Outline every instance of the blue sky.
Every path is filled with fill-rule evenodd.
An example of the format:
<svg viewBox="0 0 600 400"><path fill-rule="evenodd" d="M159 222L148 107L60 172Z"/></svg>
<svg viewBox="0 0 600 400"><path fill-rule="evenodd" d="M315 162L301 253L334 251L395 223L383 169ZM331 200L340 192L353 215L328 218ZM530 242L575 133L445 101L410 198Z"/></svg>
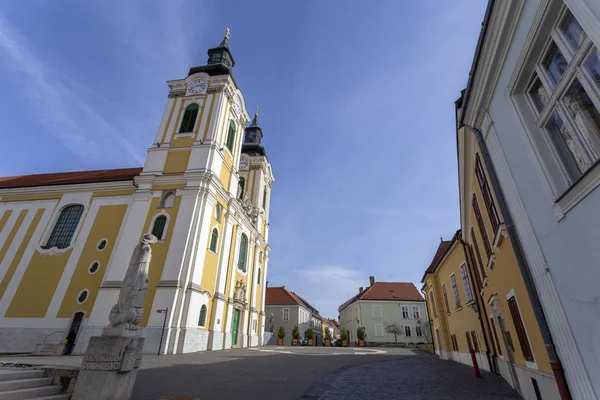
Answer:
<svg viewBox="0 0 600 400"><path fill-rule="evenodd" d="M5 3L0 13L0 127L2 138L0 176L75 170L140 166L153 139L168 98L166 80L184 78L190 66L206 64L206 50L218 44L226 26L231 29L230 48L236 61L234 74L244 94L250 113L258 104L265 145L276 176L271 202L271 252L268 279L271 286L285 285L315 305L325 317L337 317L337 306L366 285L371 274L379 281L419 281L442 237L449 238L459 226L454 120L454 103L466 83L486 3L469 0L412 2L388 0L370 2L348 1L150 1L30 1Z"/></svg>

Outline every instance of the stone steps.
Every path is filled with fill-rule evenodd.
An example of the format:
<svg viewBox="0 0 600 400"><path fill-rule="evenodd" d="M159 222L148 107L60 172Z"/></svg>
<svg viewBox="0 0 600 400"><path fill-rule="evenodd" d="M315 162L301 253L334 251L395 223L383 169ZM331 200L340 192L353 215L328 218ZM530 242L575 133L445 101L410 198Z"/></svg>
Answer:
<svg viewBox="0 0 600 400"><path fill-rule="evenodd" d="M5 370L0 370L0 400L23 400L27 399L38 400L69 400L70 394L60 394L60 387L53 385L53 379L49 377L44 377L45 372L38 370Z"/></svg>

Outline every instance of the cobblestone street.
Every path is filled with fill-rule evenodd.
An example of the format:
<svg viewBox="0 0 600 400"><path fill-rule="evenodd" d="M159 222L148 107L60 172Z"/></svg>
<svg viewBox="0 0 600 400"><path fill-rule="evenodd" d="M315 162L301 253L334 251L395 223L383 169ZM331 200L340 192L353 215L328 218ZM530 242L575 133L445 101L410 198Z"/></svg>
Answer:
<svg viewBox="0 0 600 400"><path fill-rule="evenodd" d="M300 400L346 400L361 399L394 400L406 397L412 400L441 399L455 400L486 399L522 399L501 377L484 373L481 379L475 379L472 368L452 361L440 360L436 357L418 352L416 357L380 361L346 367L327 376L302 396Z"/></svg>

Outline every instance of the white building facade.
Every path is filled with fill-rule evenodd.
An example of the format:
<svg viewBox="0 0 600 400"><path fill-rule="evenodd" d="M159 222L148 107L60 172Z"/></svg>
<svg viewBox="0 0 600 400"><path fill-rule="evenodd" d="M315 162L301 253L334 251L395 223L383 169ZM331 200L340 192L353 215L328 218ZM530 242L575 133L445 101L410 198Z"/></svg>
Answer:
<svg viewBox="0 0 600 400"><path fill-rule="evenodd" d="M600 224L600 47L600 2L595 0L507 0L490 2L464 99L464 113L459 123L473 128L480 133L498 177L498 182L513 220L548 326L552 342L564 371L571 396L575 399L600 399L600 276L597 228Z"/></svg>
<svg viewBox="0 0 600 400"><path fill-rule="evenodd" d="M374 282L367 289L360 288L359 293L339 307L340 332L344 330L348 332L348 340L352 343L358 340L357 335L357 328L364 327L366 335L365 341L371 343L401 343L408 344L427 343L425 330L428 322L426 303L412 283L394 282ZM391 332L391 325L395 327L396 335Z"/></svg>

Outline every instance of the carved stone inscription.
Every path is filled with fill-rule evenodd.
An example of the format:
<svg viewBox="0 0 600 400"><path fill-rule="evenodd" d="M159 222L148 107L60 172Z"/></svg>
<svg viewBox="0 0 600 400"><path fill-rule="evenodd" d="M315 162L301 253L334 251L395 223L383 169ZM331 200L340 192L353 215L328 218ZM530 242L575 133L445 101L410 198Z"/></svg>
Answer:
<svg viewBox="0 0 600 400"><path fill-rule="evenodd" d="M143 338L111 337L93 337L90 341L88 350L85 354L81 367L82 370L113 371L127 372L140 367L142 358L142 351L144 340Z"/></svg>

